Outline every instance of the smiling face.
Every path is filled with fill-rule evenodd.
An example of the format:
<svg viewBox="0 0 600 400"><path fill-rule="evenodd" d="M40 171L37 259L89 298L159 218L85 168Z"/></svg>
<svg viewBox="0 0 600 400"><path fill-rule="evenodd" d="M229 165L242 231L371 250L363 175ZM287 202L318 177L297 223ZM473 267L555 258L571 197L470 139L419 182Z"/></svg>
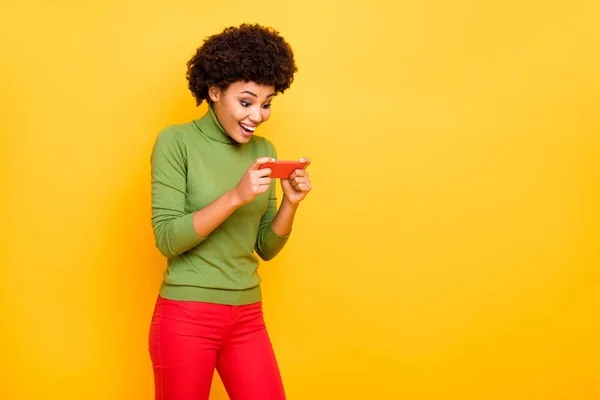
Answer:
<svg viewBox="0 0 600 400"><path fill-rule="evenodd" d="M240 81L232 83L225 91L215 86L209 87L209 95L212 102L215 113L219 121L229 136L237 142L241 144L249 142L257 127L261 124L267 121L270 116L270 105L274 95L274 86L261 85L254 82L249 82Z"/></svg>

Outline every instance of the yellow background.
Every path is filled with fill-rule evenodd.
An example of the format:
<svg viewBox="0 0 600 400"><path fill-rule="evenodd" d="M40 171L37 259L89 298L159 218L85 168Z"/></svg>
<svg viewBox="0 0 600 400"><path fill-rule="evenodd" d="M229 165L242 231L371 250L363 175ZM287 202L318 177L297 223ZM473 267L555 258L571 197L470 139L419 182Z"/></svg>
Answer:
<svg viewBox="0 0 600 400"><path fill-rule="evenodd" d="M2 61L0 67L2 226L0 397L4 399L152 399L152 377L147 348L147 330L165 262L154 247L150 224L149 155L157 132L168 124L188 121L205 113L205 106L197 110L185 82L185 63L205 36L242 22L259 22L276 27L294 47L300 70L290 90L274 101L272 119L259 132L276 143L281 160L310 156L314 190L299 212L292 241L276 260L262 265L267 320L290 399L600 399L600 188L600 4L596 1L471 1L467 0L335 2L227 1L3 1L0 24ZM212 399L227 398L217 378Z"/></svg>

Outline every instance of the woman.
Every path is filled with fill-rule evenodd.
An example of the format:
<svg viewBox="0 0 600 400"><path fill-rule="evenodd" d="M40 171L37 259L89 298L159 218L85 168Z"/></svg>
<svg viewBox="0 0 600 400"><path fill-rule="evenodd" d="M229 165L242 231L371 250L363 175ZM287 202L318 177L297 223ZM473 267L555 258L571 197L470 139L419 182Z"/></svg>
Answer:
<svg viewBox="0 0 600 400"><path fill-rule="evenodd" d="M273 143L255 134L257 128L269 118L272 99L290 87L297 69L291 48L275 30L261 26L243 24L207 38L188 63L187 77L190 89L198 104L208 101L208 112L198 120L168 127L159 133L152 152L152 223L157 247L168 260L149 332L149 349L154 371L156 400L195 400L208 399L215 367L231 399L237 400L286 399L279 370L263 317L257 255L266 261L275 257L287 242L298 205L311 189L308 173L302 168L281 181L283 197L278 210L275 181L270 178L271 169L258 167L277 158Z"/></svg>

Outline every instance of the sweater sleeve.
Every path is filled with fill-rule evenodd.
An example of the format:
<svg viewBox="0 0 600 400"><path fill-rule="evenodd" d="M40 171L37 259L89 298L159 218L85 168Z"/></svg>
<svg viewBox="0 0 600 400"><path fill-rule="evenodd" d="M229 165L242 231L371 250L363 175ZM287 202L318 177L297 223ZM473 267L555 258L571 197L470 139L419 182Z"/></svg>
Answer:
<svg viewBox="0 0 600 400"><path fill-rule="evenodd" d="M201 243L205 238L200 237L195 230L193 224L193 213L185 213L186 188L187 176L187 154L184 140L180 131L172 126L160 131L153 148L151 158L151 184L152 224L156 246L163 255L168 258L173 258L187 251Z"/></svg>
<svg viewBox="0 0 600 400"><path fill-rule="evenodd" d="M277 213L277 208L276 185L277 180L273 179L271 185L267 210L262 217L259 226L255 248L256 252L263 260L267 261L273 259L284 247L291 233L284 236L280 236L273 231L272 222ZM277 159L276 151L273 145L271 143L271 157Z"/></svg>

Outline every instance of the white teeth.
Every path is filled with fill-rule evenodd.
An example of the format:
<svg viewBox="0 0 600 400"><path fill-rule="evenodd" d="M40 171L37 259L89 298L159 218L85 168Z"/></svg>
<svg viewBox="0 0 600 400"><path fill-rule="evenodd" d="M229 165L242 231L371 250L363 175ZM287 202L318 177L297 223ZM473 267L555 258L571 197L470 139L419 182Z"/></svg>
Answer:
<svg viewBox="0 0 600 400"><path fill-rule="evenodd" d="M248 130L253 132L256 128L257 127L251 127L244 124L240 123L241 126Z"/></svg>

